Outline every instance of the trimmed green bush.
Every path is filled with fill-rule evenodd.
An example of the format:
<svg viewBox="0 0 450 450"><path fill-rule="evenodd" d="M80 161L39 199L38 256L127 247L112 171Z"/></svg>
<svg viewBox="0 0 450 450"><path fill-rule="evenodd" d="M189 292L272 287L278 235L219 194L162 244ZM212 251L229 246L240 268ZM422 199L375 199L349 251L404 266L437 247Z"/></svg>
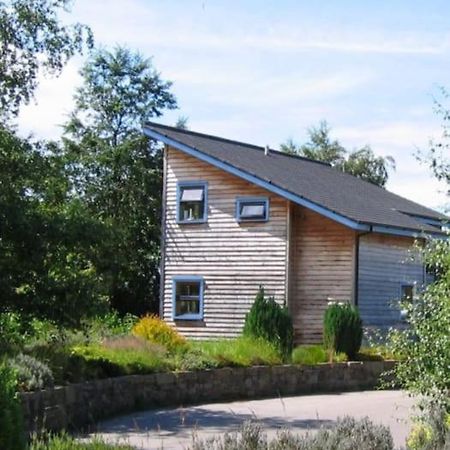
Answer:
<svg viewBox="0 0 450 450"><path fill-rule="evenodd" d="M243 332L244 336L250 337L261 338L272 343L277 347L284 358L290 357L293 346L293 326L291 317L286 307L283 307L276 303L273 297L266 297L263 286L261 286L256 296L255 301L246 317Z"/></svg>
<svg viewBox="0 0 450 450"><path fill-rule="evenodd" d="M21 450L26 448L21 405L17 396L16 389L17 380L13 370L3 363L0 366L0 449L5 450Z"/></svg>
<svg viewBox="0 0 450 450"><path fill-rule="evenodd" d="M325 346L330 353L330 360L333 353L345 353L349 359L354 359L361 346L363 332L362 327L362 322L359 315L359 311L353 306L348 303L331 303L325 312L324 319L323 337Z"/></svg>

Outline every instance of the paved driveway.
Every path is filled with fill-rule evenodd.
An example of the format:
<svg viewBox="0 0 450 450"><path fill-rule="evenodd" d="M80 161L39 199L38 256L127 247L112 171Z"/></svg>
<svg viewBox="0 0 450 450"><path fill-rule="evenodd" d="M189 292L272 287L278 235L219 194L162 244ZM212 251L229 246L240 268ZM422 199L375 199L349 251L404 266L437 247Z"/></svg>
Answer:
<svg viewBox="0 0 450 450"><path fill-rule="evenodd" d="M197 434L203 437L236 429L245 420L256 419L262 423L269 436L273 435L281 428L289 428L296 433L331 425L339 417L346 415L357 417L369 416L374 422L382 423L390 427L397 447L403 445L410 427L409 417L413 406L413 400L401 391L368 391L364 392L302 396L228 403L219 403L173 409L161 409L136 413L100 423L99 435L109 442L126 442L142 449L182 449L190 443L192 431L196 430Z"/></svg>

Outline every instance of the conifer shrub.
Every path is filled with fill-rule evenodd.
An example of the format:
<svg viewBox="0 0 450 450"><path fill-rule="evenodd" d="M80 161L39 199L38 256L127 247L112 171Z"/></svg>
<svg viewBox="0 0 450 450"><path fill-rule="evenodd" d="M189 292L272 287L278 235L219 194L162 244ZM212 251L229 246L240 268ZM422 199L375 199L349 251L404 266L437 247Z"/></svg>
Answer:
<svg viewBox="0 0 450 450"><path fill-rule="evenodd" d="M324 314L323 331L323 337L325 346L329 352L331 360L334 353L345 353L349 359L354 359L361 346L363 332L362 327L362 323L358 309L348 303L330 303Z"/></svg>
<svg viewBox="0 0 450 450"><path fill-rule="evenodd" d="M163 345L169 352L172 352L185 349L187 345L186 339L173 328L164 321L155 315L147 315L139 320L132 328L132 334L145 339L155 344Z"/></svg>
<svg viewBox="0 0 450 450"><path fill-rule="evenodd" d="M17 380L14 371L4 363L0 363L0 449L5 450L22 450L26 448L21 405L17 396L16 389Z"/></svg>
<svg viewBox="0 0 450 450"><path fill-rule="evenodd" d="M290 357L293 346L293 326L291 317L286 307L282 307L275 301L274 297L267 297L262 286L259 289L254 302L250 310L246 316L243 332L244 336L257 338L261 338L269 342L273 343L283 356L285 358Z"/></svg>

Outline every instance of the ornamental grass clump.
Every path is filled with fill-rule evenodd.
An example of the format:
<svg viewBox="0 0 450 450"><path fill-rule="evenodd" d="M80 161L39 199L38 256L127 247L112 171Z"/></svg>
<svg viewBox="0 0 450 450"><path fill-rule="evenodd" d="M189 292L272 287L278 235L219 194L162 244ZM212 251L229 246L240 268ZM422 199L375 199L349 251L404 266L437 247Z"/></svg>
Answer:
<svg viewBox="0 0 450 450"><path fill-rule="evenodd" d="M275 301L274 297L265 297L264 287L260 287L253 304L249 312L246 316L243 332L244 336L263 339L275 345L285 359L289 358L291 354L293 346L293 326L291 317L286 307L282 307Z"/></svg>
<svg viewBox="0 0 450 450"><path fill-rule="evenodd" d="M183 350L187 347L187 340L173 328L164 321L155 315L147 315L139 320L132 328L132 334L145 339L152 343L164 346L169 352L173 352Z"/></svg>
<svg viewBox="0 0 450 450"><path fill-rule="evenodd" d="M361 346L363 332L362 327L362 322L357 308L347 303L330 303L325 312L323 327L323 337L325 346L329 353L330 363L333 359L334 354L339 353L345 353L349 359L354 359Z"/></svg>

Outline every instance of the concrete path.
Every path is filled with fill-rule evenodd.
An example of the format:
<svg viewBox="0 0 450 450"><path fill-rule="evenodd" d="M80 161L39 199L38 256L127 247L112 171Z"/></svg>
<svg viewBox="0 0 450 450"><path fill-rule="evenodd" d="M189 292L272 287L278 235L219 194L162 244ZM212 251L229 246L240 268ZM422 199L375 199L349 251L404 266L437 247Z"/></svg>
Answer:
<svg viewBox="0 0 450 450"><path fill-rule="evenodd" d="M368 391L364 392L304 396L204 405L173 409L163 409L140 412L100 423L98 435L109 442L125 442L142 449L183 449L191 442L192 430L200 436L205 437L237 429L244 420L254 419L260 421L269 436L273 436L281 428L288 428L297 433L332 425L337 418L346 415L357 417L369 416L375 423L382 423L390 427L396 446L402 446L410 428L410 417L414 401L401 391Z"/></svg>

